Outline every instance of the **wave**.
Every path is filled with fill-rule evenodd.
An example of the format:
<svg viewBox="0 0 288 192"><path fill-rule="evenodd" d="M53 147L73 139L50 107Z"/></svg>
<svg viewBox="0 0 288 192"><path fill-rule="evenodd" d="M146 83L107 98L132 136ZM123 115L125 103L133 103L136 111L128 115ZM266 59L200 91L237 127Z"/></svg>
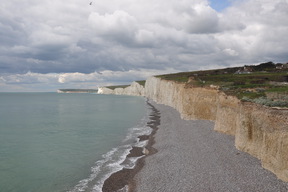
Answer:
<svg viewBox="0 0 288 192"><path fill-rule="evenodd" d="M151 135L152 129L146 124L149 120L149 115L152 109L148 109L147 114L143 118L138 126L129 129L127 134L125 138L122 143L123 145L114 148L110 151L103 155L101 160L97 161L91 169L91 173L89 177L80 181L73 189L67 192L80 192L87 191L98 192L102 192L102 188L104 183L112 174L121 170L125 168L128 169L132 169L135 167L137 160L145 156L133 157L127 157L133 147L143 147L143 149L147 145L148 141L147 140L141 141L138 137L142 135ZM128 191L124 188L118 191Z"/></svg>

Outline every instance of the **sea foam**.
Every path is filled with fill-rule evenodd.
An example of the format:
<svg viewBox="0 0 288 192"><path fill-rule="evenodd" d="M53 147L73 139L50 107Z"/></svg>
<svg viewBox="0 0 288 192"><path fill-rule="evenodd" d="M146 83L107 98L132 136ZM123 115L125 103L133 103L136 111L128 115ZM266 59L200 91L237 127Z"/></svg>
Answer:
<svg viewBox="0 0 288 192"><path fill-rule="evenodd" d="M89 177L80 181L73 189L68 192L79 192L87 190L95 192L102 192L102 188L104 183L112 174L121 170L124 168L129 169L133 169L136 165L137 161L145 155L137 157L132 157L126 158L133 146L134 147L143 147L143 148L147 145L148 141L140 141L139 136L144 135L151 135L152 130L147 124L151 110L147 108L147 112L145 117L143 117L138 126L133 127L129 129L127 135L123 141L123 145L115 148L103 155L101 160L97 161L91 169L91 173ZM120 190L121 191L127 191L127 186ZM92 189L88 190L90 189L92 185Z"/></svg>

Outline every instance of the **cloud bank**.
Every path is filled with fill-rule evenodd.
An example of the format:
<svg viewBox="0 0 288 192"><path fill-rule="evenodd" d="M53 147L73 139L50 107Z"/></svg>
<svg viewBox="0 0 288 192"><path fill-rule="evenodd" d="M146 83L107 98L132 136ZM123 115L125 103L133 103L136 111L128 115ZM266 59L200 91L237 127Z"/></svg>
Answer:
<svg viewBox="0 0 288 192"><path fill-rule="evenodd" d="M182 71L216 68L246 64L254 64L265 61L288 62L287 46L288 40L286 36L288 29L288 0L234 0L231 5L219 13L213 8L208 0L137 0L137 2L130 0L112 0L100 1L72 0L68 2L53 0L28 0L24 1L16 0L11 0L0 4L0 91L20 90L51 90L66 87L78 87L89 88L107 84L127 83L131 81L157 74Z"/></svg>

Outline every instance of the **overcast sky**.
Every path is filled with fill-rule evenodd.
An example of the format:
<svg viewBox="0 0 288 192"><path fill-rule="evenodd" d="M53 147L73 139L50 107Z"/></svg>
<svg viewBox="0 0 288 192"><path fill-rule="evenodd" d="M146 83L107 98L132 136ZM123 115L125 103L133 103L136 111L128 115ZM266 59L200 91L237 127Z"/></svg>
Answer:
<svg viewBox="0 0 288 192"><path fill-rule="evenodd" d="M234 66L240 66L246 64L256 64L267 61L280 62L288 62L288 0L153 0L70 0L66 1L52 0L10 0L1 2L0 7L0 92L7 91L54 91L60 88L96 88L103 85L118 84L125 84L135 80L145 79L151 75L183 71L201 70Z"/></svg>

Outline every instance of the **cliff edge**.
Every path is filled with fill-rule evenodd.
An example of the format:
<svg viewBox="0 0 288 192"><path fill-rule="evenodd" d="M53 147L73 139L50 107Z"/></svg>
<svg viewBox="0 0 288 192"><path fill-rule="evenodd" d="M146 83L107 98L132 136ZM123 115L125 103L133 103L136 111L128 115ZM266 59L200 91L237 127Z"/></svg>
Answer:
<svg viewBox="0 0 288 192"><path fill-rule="evenodd" d="M235 136L235 145L237 149L248 153L260 159L263 167L273 172L283 181L288 182L288 109L277 109L249 102L240 101L237 97L228 95L218 89L217 86L204 87L198 87L188 86L184 83L153 77L146 79L145 88L136 82L133 82L130 87L122 88L117 88L113 90L105 88L99 88L98 93L103 94L120 94L127 95L144 96L157 102L158 103L167 105L172 107L179 111L183 119L192 120L201 119L210 120L215 122L214 130Z"/></svg>
<svg viewBox="0 0 288 192"><path fill-rule="evenodd" d="M131 82L133 83L129 86L125 88L119 88L111 89L106 87L102 87L98 88L98 94L108 94L123 95L140 96L145 96L145 91L144 86L141 85L137 82Z"/></svg>

